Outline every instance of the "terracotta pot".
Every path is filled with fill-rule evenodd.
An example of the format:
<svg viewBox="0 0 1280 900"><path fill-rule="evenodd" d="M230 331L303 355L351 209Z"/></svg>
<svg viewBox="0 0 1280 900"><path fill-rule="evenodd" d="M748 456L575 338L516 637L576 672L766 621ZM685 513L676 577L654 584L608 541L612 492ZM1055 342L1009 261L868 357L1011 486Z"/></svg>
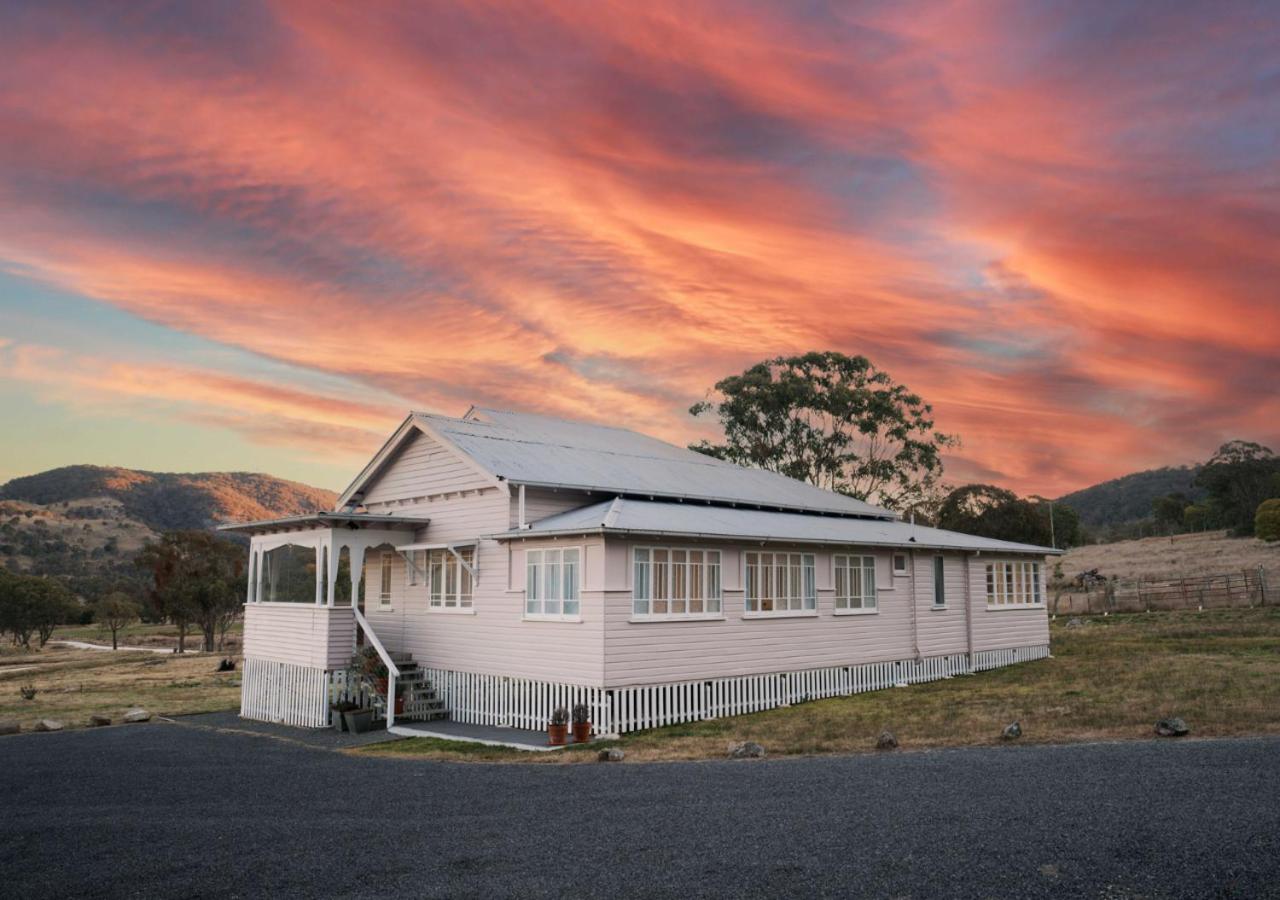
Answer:
<svg viewBox="0 0 1280 900"><path fill-rule="evenodd" d="M591 740L591 722L579 723L575 722L572 726L573 738L575 743L585 743Z"/></svg>
<svg viewBox="0 0 1280 900"><path fill-rule="evenodd" d="M568 724L548 724L548 741L550 745L555 746L565 745L567 742L568 728Z"/></svg>
<svg viewBox="0 0 1280 900"><path fill-rule="evenodd" d="M403 696L398 696L395 701L395 714L398 716L403 714L404 710L405 700Z"/></svg>

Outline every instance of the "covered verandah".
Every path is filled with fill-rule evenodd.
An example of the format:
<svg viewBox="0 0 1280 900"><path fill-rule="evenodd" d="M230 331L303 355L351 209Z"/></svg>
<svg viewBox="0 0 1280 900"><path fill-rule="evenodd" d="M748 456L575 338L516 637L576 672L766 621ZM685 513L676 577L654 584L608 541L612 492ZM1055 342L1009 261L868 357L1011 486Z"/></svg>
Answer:
<svg viewBox="0 0 1280 900"><path fill-rule="evenodd" d="M244 665L241 715L246 718L300 726L327 727L336 682L345 675L360 637L376 650L388 672L388 697L394 697L399 668L363 615L366 589L363 576L365 555L376 548L403 546L430 523L423 517L323 512L308 515L223 526L219 530L247 535L250 540L244 624ZM395 704L387 703L388 726L394 724Z"/></svg>

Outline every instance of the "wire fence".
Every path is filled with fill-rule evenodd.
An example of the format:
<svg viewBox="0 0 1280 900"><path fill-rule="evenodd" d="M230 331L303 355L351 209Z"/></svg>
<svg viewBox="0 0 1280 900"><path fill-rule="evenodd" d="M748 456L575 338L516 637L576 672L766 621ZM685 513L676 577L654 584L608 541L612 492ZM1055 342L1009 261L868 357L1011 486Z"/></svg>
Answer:
<svg viewBox="0 0 1280 900"><path fill-rule="evenodd" d="M1280 603L1280 572L1260 567L1214 574L1169 578L1098 579L1084 587L1071 584L1050 586L1051 613L1056 614L1099 614L1111 612L1139 612L1154 610L1245 608Z"/></svg>

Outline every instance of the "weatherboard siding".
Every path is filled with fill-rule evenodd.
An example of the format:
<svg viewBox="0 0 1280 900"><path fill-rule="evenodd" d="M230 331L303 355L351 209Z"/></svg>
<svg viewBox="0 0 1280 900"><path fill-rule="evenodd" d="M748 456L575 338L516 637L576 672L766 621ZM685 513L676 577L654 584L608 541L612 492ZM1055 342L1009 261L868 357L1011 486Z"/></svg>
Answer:
<svg viewBox="0 0 1280 900"><path fill-rule="evenodd" d="M355 622L350 607L331 607L302 603L253 603L245 605L243 654L247 657L327 670L345 667L350 658L355 636Z"/></svg>
<svg viewBox="0 0 1280 900"><path fill-rule="evenodd" d="M970 571L971 606L973 613L973 642L975 651L1043 645L1049 645L1048 615L1045 606L1018 608L988 608L986 601L986 586L985 567L987 563L1028 558L1007 556L985 555L971 558ZM1042 583L1051 567L1041 559L1036 558L1042 565Z"/></svg>
<svg viewBox="0 0 1280 900"><path fill-rule="evenodd" d="M365 505L369 507L391 501L402 501L423 498L442 493L477 490L493 486L494 480L479 471L463 457L425 433L416 432L384 466L381 471L365 488Z"/></svg>
<svg viewBox="0 0 1280 900"><path fill-rule="evenodd" d="M524 617L524 550L491 540L477 541L478 581L474 587L472 613L433 611L425 584L408 585L405 560L397 554L392 560L391 608L381 608L377 594L380 561L376 549L366 558L365 579L369 588L364 611L376 634L390 650L408 652L423 667L593 685L601 683L603 658L599 596L591 597L590 572L598 580L603 570L603 542L584 559L583 622L527 621ZM431 523L415 535L414 542L447 543L476 541L483 535L504 531L509 527L510 499L506 492L492 487L478 492L393 504L397 513L429 517ZM543 541L538 543L549 546L582 546L585 542Z"/></svg>

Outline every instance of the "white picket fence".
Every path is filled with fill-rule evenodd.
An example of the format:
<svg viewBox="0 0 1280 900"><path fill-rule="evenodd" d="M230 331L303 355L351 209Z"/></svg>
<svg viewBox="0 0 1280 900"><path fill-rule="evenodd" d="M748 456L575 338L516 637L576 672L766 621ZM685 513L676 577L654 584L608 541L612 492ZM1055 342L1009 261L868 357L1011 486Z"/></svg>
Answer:
<svg viewBox="0 0 1280 900"><path fill-rule="evenodd" d="M454 721L541 731L556 708L587 704L595 734L618 734L681 723L741 715L808 701L942 679L1048 657L1049 646L1041 645L978 652L934 657L622 688L590 687L486 674L427 668L427 674ZM247 657L244 662L241 715L247 718L306 727L327 727L331 699L368 700L354 684L348 684L345 672L332 672Z"/></svg>
<svg viewBox="0 0 1280 900"><path fill-rule="evenodd" d="M589 707L595 734L617 734L682 723L751 713L802 702L888 688L901 683L912 684L961 675L1049 656L1048 645L1042 645L974 653L972 663L966 654L674 683L609 689L429 668L426 673L441 695L453 721L534 730L543 730L553 710L582 703Z"/></svg>
<svg viewBox="0 0 1280 900"><path fill-rule="evenodd" d="M248 657L242 661L242 691L240 715L245 718L304 727L326 727L329 723L329 689L330 673L320 669Z"/></svg>

